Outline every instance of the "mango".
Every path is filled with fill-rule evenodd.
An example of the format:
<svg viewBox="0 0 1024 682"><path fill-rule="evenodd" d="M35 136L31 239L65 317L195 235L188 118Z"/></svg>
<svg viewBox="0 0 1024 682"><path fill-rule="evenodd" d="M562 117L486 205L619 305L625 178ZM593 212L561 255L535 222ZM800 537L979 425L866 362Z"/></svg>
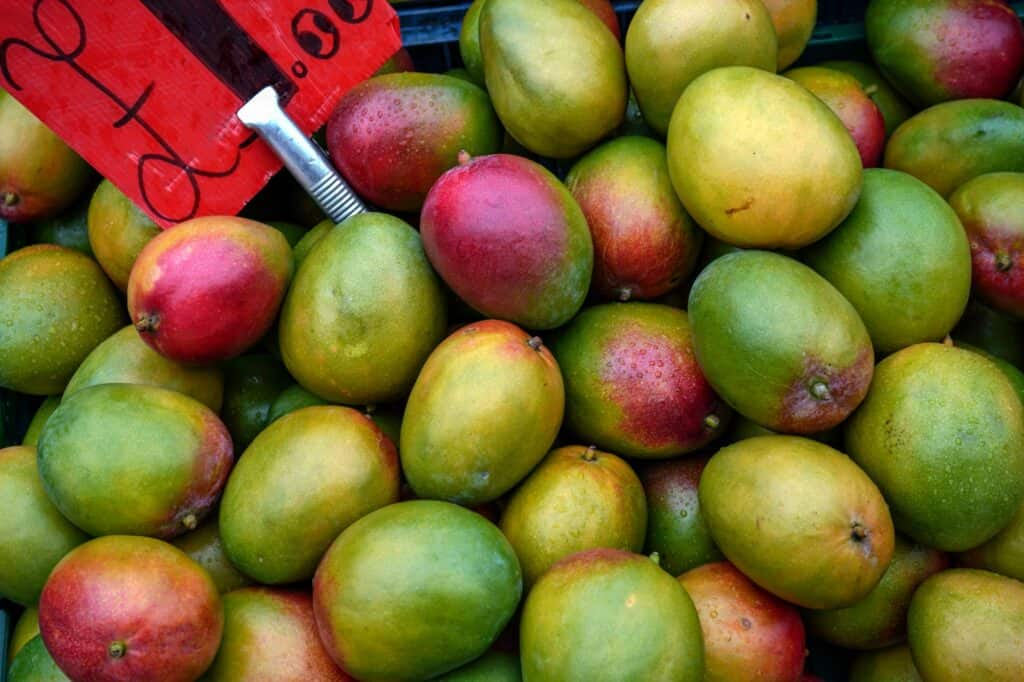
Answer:
<svg viewBox="0 0 1024 682"><path fill-rule="evenodd" d="M539 164L518 156L502 154L468 159L442 176L430 191L422 211L420 225L424 247L430 262L455 294L484 316L504 319L531 329L552 329L569 321L581 307L591 280L594 259L592 241L585 216L573 197L557 178Z"/></svg>
<svg viewBox="0 0 1024 682"><path fill-rule="evenodd" d="M28 232L30 241L34 243L47 243L54 244L75 250L89 257L94 257L88 234L87 217L89 201L80 201L53 217L37 221L31 225Z"/></svg>
<svg viewBox="0 0 1024 682"><path fill-rule="evenodd" d="M788 67L800 57L811 37L817 17L817 0L763 0L771 18L777 38L778 46L777 66L780 71Z"/></svg>
<svg viewBox="0 0 1024 682"><path fill-rule="evenodd" d="M473 0L463 17L459 35L459 47L460 55L472 82L481 86L485 86L485 77L483 65L483 60L480 47L480 33L479 29L480 15L486 0Z"/></svg>
<svg viewBox="0 0 1024 682"><path fill-rule="evenodd" d="M13 660L16 655L25 645L39 634L38 617L38 609L34 606L30 606L25 608L17 619L11 633L7 653L9 663Z"/></svg>
<svg viewBox="0 0 1024 682"><path fill-rule="evenodd" d="M513 615L522 591L520 566L512 547L496 527L479 514L443 501L416 500L394 504L371 513L348 527L330 547L317 570L313 584L314 610L320 637L331 656L348 674L364 682L426 680L464 665L486 652Z"/></svg>
<svg viewBox="0 0 1024 682"><path fill-rule="evenodd" d="M221 416L231 435L236 450L241 453L270 422L270 414L273 404L282 391L291 384L292 380L287 371L278 359L267 353L243 355L224 364L224 393Z"/></svg>
<svg viewBox="0 0 1024 682"><path fill-rule="evenodd" d="M854 659L850 668L849 682L923 682L915 666L909 647L905 645L899 645L890 648L862 653Z"/></svg>
<svg viewBox="0 0 1024 682"><path fill-rule="evenodd" d="M456 165L460 152L481 155L499 152L502 139L501 125L484 90L473 84L445 75L429 73L396 73L372 78L351 89L340 101L328 120L327 143L332 161L358 194L372 203L391 211L419 211L432 184L446 171Z"/></svg>
<svg viewBox="0 0 1024 682"><path fill-rule="evenodd" d="M410 394L402 423L400 443L402 471L418 497L444 499L471 507L498 498L522 480L550 449L561 425L564 409L564 387L558 365L541 340L506 322L487 320L459 328L431 353Z"/></svg>
<svg viewBox="0 0 1024 682"><path fill-rule="evenodd" d="M209 408L183 394L153 386L129 384L103 384L83 389L63 401L45 425L38 444L38 466L44 487L60 512L77 526L94 536L124 533L170 538L196 528L218 498L234 460L231 439L225 426Z"/></svg>
<svg viewBox="0 0 1024 682"><path fill-rule="evenodd" d="M211 665L199 680L205 682L353 682L333 662L320 642L315 623L311 596L305 591L254 587L237 589L223 596L224 626L221 645Z"/></svg>
<svg viewBox="0 0 1024 682"><path fill-rule="evenodd" d="M267 418L268 424L287 414L306 407L329 404L327 402L297 384L293 384L280 393L274 400L270 407Z"/></svg>
<svg viewBox="0 0 1024 682"><path fill-rule="evenodd" d="M819 66L847 73L855 77L878 108L885 121L885 132L887 137L901 124L914 113L912 107L873 65L863 62L848 60L828 60L819 64Z"/></svg>
<svg viewBox="0 0 1024 682"><path fill-rule="evenodd" d="M54 245L42 244L18 249L0 260L0 387L36 395L49 395L61 392L79 365L98 344L116 331L123 323L124 314L114 288L94 261L75 251Z"/></svg>
<svg viewBox="0 0 1024 682"><path fill-rule="evenodd" d="M224 594L251 585L253 581L239 571L226 554L220 534L217 518L213 517L194 530L173 539L172 544L205 569L213 580L219 593Z"/></svg>
<svg viewBox="0 0 1024 682"><path fill-rule="evenodd" d="M293 248L293 255L297 269L316 243L328 232L337 225L331 219L326 219L318 223L305 234Z"/></svg>
<svg viewBox="0 0 1024 682"><path fill-rule="evenodd" d="M379 508L399 500L399 462L394 446L370 420L353 409L336 406L313 406L288 414L268 426L246 449L227 482L219 512L220 532L228 558L246 574L265 584L293 583L311 578L321 557L337 536L354 521Z"/></svg>
<svg viewBox="0 0 1024 682"><path fill-rule="evenodd" d="M859 153L848 131L825 103L791 80L755 68L738 66L715 69L695 79L678 100L669 126L667 146L669 170L673 185L687 212L713 236L736 246L766 248L800 248L822 237L839 224L853 208L860 193L862 168Z"/></svg>
<svg viewBox="0 0 1024 682"><path fill-rule="evenodd" d="M510 653L492 650L475 661L451 672L433 679L439 682L522 682L520 661L518 655Z"/></svg>
<svg viewBox="0 0 1024 682"><path fill-rule="evenodd" d="M53 570L40 599L39 610L41 638L57 664L71 679L144 680L155 682L176 682L195 679L210 666L220 643L224 623L221 600L209 575L178 549L157 539L126 535L113 535L90 540L67 555Z"/></svg>
<svg viewBox="0 0 1024 682"><path fill-rule="evenodd" d="M991 308L972 297L960 321L951 334L954 340L968 343L984 350L1018 367L1024 366L1024 325L1019 319Z"/></svg>
<svg viewBox="0 0 1024 682"><path fill-rule="evenodd" d="M675 194L669 178L664 145L646 137L628 136L618 138L595 148L576 163L566 176L566 185L583 212L589 227L594 247L594 267L592 286L603 298L613 300L652 299L667 293L681 284L694 268L702 241L703 233L686 213Z"/></svg>
<svg viewBox="0 0 1024 682"><path fill-rule="evenodd" d="M74 201L87 186L92 176L91 168L53 132L3 89L0 89L0 158L3 162L0 172L0 219L17 223L40 219L54 215Z"/></svg>
<svg viewBox="0 0 1024 682"><path fill-rule="evenodd" d="M479 40L486 85L499 118L512 137L533 153L554 158L570 158L579 154L616 129L623 119L627 96L626 72L622 48L615 37L594 13L575 0L488 0L480 11Z"/></svg>
<svg viewBox="0 0 1024 682"><path fill-rule="evenodd" d="M500 527L519 557L525 585L529 587L549 568L560 559L584 550L605 547L637 552L643 548L647 518L646 501L641 483L629 465L617 456L582 446L567 446L552 451L510 496L501 519Z"/></svg>
<svg viewBox="0 0 1024 682"><path fill-rule="evenodd" d="M597 682L640 679L655 682L698 682L702 679L704 660L700 622L692 601L680 584L647 557L616 549L592 549L563 559L542 576L525 601L520 626L521 660L524 680L586 680Z"/></svg>
<svg viewBox="0 0 1024 682"><path fill-rule="evenodd" d="M69 381L64 393L65 398L88 386L109 383L128 383L152 385L180 392L201 402L214 411L220 411L223 394L223 372L217 367L193 367L180 364L159 354L141 339L134 326L129 325L114 334L97 346L86 358Z"/></svg>
<svg viewBox="0 0 1024 682"><path fill-rule="evenodd" d="M59 405L61 400L60 396L49 396L40 404L33 416L27 428L21 445L36 447L39 436L46 422Z"/></svg>
<svg viewBox="0 0 1024 682"><path fill-rule="evenodd" d="M951 682L965 680L985 680L989 682L1008 682L1024 679L1024 660L1021 656L1019 643L1024 635L1024 584L996 574L972 569L954 569L939 573L922 584L915 593L908 614L908 634L911 653L922 678L930 682Z"/></svg>
<svg viewBox="0 0 1024 682"><path fill-rule="evenodd" d="M279 329L281 353L287 369L303 387L328 401L359 405L400 399L410 390L423 363L445 333L446 313L440 284L424 254L420 236L407 223L386 214L368 213L354 216L323 236L300 266L282 308Z"/></svg>
<svg viewBox="0 0 1024 682"><path fill-rule="evenodd" d="M997 367L1010 382L1019 399L1024 403L1024 373L1015 366L999 357L992 354L984 350L959 341L956 345L976 353L994 363Z"/></svg>
<svg viewBox="0 0 1024 682"><path fill-rule="evenodd" d="M707 682L758 682L762 680L798 680L803 672L805 652L805 631L797 609L758 587L728 562L717 562L695 568L679 576L678 580L693 601L698 613L703 634L705 668L703 680Z"/></svg>
<svg viewBox="0 0 1024 682"><path fill-rule="evenodd" d="M691 452L707 444L722 433L730 414L728 408L713 390L698 363L691 337L691 325L685 312L668 306L650 303L600 304L585 310L555 336L552 347L566 383L566 423L584 440L616 453L638 458L665 458Z"/></svg>
<svg viewBox="0 0 1024 682"><path fill-rule="evenodd" d="M184 222L156 236L145 245L132 267L127 289L129 314L142 338L162 355L179 362L201 364L234 358L252 346L270 329L289 283L294 266L290 248L282 233L264 224L238 217L203 217Z"/></svg>
<svg viewBox="0 0 1024 682"><path fill-rule="evenodd" d="M47 496L37 468L35 447L15 446L0 449L0 496L4 501L4 514L0 516L0 596L26 606L35 605L51 570L66 553L87 540L88 536L65 519Z"/></svg>
<svg viewBox="0 0 1024 682"><path fill-rule="evenodd" d="M902 124L891 136L886 146L884 167L906 172L925 182L946 198L967 181L983 174L1002 171L1024 172L1024 108L1007 102L985 99L970 99L942 103L920 112Z"/></svg>
<svg viewBox="0 0 1024 682"><path fill-rule="evenodd" d="M701 477L699 492L701 506L716 545L733 564L758 585L789 602L815 609L847 607L866 597L879 582L893 556L894 530L886 502L875 483L848 456L821 443L794 436L766 436L748 439L723 448L711 458Z"/></svg>
<svg viewBox="0 0 1024 682"><path fill-rule="evenodd" d="M143 247L161 231L159 227L109 180L104 179L93 194L88 206L87 220L89 244L99 264L119 289L126 290L132 267Z"/></svg>
<svg viewBox="0 0 1024 682"><path fill-rule="evenodd" d="M1024 411L1012 385L993 363L970 351L933 343L913 345L889 356L878 365L871 388L863 404L846 425L846 449L880 487L889 502L897 529L920 543L945 551L966 551L990 539L1010 522L1024 498Z"/></svg>
<svg viewBox="0 0 1024 682"><path fill-rule="evenodd" d="M625 54L630 83L647 123L662 137L666 134L676 102L690 83L703 73L723 66L748 66L772 72L776 70L778 46L770 14L760 0L648 0L641 4L630 23L625 42Z"/></svg>
<svg viewBox="0 0 1024 682"><path fill-rule="evenodd" d="M818 433L841 423L863 400L872 378L874 356L868 332L853 306L828 282L806 266L781 255L760 251L743 251L718 258L700 273L689 295L689 315L696 358L712 388L739 413L774 431L803 434Z"/></svg>
<svg viewBox="0 0 1024 682"><path fill-rule="evenodd" d="M394 73L416 71L415 65L409 52L405 47L401 47L374 73L374 76Z"/></svg>
<svg viewBox="0 0 1024 682"><path fill-rule="evenodd" d="M821 610L808 610L803 614L808 631L818 638L849 649L878 649L903 642L906 637L906 619L912 596L919 585L929 577L947 568L949 564L947 556L940 551L909 542L897 535L892 560L876 587L862 600L846 608Z"/></svg>
<svg viewBox="0 0 1024 682"><path fill-rule="evenodd" d="M803 252L805 262L831 283L856 309L868 330L875 348L879 353L889 353L919 342L940 340L948 334L961 317L967 304L971 285L971 248L960 221L944 200L926 184L907 174L885 169L867 169L864 174L864 184L859 203L838 228Z"/></svg>
<svg viewBox="0 0 1024 682"><path fill-rule="evenodd" d="M1011 91L1024 67L1024 31L1014 10L1000 0L874 0L868 4L865 16L865 32L872 57L886 77L905 95L919 106L927 106L954 99L1003 97Z"/></svg>
<svg viewBox="0 0 1024 682"><path fill-rule="evenodd" d="M34 636L25 646L22 654L12 660L8 678L9 682L72 682L57 665L47 650L40 636Z"/></svg>

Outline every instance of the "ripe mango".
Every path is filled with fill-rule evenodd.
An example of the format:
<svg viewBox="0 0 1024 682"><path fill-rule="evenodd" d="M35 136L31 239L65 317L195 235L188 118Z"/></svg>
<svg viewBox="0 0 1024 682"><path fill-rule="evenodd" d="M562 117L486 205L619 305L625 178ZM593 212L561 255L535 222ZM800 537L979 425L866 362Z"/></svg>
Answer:
<svg viewBox="0 0 1024 682"><path fill-rule="evenodd" d="M145 245L161 231L159 227L109 180L104 179L93 194L89 203L87 218L89 243L97 261L119 289L126 290L132 266Z"/></svg>

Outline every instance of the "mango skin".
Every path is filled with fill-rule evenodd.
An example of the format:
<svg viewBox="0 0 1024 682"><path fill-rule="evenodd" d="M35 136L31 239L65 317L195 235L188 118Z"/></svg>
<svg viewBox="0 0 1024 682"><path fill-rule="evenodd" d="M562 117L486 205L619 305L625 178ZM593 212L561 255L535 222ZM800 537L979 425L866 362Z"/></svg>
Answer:
<svg viewBox="0 0 1024 682"><path fill-rule="evenodd" d="M95 258L89 240L87 222L89 201L80 201L53 217L35 222L28 229L29 241L33 243L47 243L54 244L75 250L89 257Z"/></svg>
<svg viewBox="0 0 1024 682"><path fill-rule="evenodd" d="M192 367L180 364L166 358L158 353L142 340L133 326L129 325L112 335L94 349L78 368L65 389L64 398L88 386L107 383L132 383L152 385L177 391L198 400L215 412L221 409L224 380L222 371L217 366L203 367Z"/></svg>
<svg viewBox="0 0 1024 682"><path fill-rule="evenodd" d="M276 398L293 380L278 359L269 354L261 353L244 355L224 363L224 392L222 408L220 414L232 437L236 451L242 452L270 422L270 411Z"/></svg>
<svg viewBox="0 0 1024 682"><path fill-rule="evenodd" d="M828 282L806 266L781 255L760 251L743 251L719 257L700 273L689 294L689 317L697 361L716 392L738 412L773 431L806 434L821 432L842 422L866 396L873 372L873 350L868 332L852 305Z"/></svg>
<svg viewBox="0 0 1024 682"><path fill-rule="evenodd" d="M216 502L234 461L231 439L225 426L209 408L182 394L158 387L129 384L105 384L85 388L61 403L44 428L38 443L38 468L47 493L64 516L91 535L132 534L170 538L195 528Z"/></svg>
<svg viewBox="0 0 1024 682"><path fill-rule="evenodd" d="M653 682L698 682L702 679L704 660L700 623L693 602L679 583L647 557L615 549L593 549L565 558L545 573L529 594L524 605L520 626L521 660L524 681L587 680L595 682L644 679Z"/></svg>
<svg viewBox="0 0 1024 682"><path fill-rule="evenodd" d="M518 655L516 654L492 650L475 661L442 676L435 678L436 682L522 682L521 667Z"/></svg>
<svg viewBox="0 0 1024 682"><path fill-rule="evenodd" d="M16 655L28 642L39 634L38 617L38 610L36 606L25 607L25 609L18 618L11 632L7 655L9 664L13 660Z"/></svg>
<svg viewBox="0 0 1024 682"><path fill-rule="evenodd" d="M460 29L459 40L459 47L460 55L472 82L485 87L485 77L483 65L483 59L480 47L480 33L479 29L480 15L486 0L473 0L464 15Z"/></svg>
<svg viewBox="0 0 1024 682"><path fill-rule="evenodd" d="M571 158L586 150L618 127L624 116L627 98L626 72L622 50L616 38L595 14L575 0L487 0L480 14L479 35L486 85L496 111L508 132L522 145L536 154L556 158Z"/></svg>
<svg viewBox="0 0 1024 682"><path fill-rule="evenodd" d="M514 614L522 589L520 566L513 550L499 530L479 514L449 503L423 499L394 504L369 514L347 528L330 547L317 570L313 584L314 611L320 636L333 660L348 673L363 682L424 680L448 672L484 654ZM394 561L395 552L401 553L402 561Z"/></svg>
<svg viewBox="0 0 1024 682"><path fill-rule="evenodd" d="M1024 323L1010 315L994 309L980 302L972 296L960 321L951 334L955 341L968 343L986 351L1017 367L1024 366Z"/></svg>
<svg viewBox="0 0 1024 682"><path fill-rule="evenodd" d="M677 193L688 213L711 235L738 247L798 249L820 238L837 226L855 206L861 189L862 168L858 149L844 126L823 101L789 79L747 66L717 68L695 79L678 100L669 126L667 144L670 176Z"/></svg>
<svg viewBox="0 0 1024 682"><path fill-rule="evenodd" d="M906 637L906 615L914 592L925 579L949 567L949 558L940 551L909 542L897 535L894 552L889 565L878 584L864 599L848 607L834 610L809 610L804 612L804 620L810 634L829 642L850 649L877 649L904 642Z"/></svg>
<svg viewBox="0 0 1024 682"><path fill-rule="evenodd" d="M20 655L12 659L8 680L10 682L72 682L63 672L46 649L41 637L37 635L27 642Z"/></svg>
<svg viewBox="0 0 1024 682"><path fill-rule="evenodd" d="M207 571L213 580L219 593L224 594L251 585L253 581L238 570L226 555L220 535L218 522L215 517L208 520L195 530L173 539L171 543Z"/></svg>
<svg viewBox="0 0 1024 682"><path fill-rule="evenodd" d="M105 272L120 290L126 290L132 266L145 245L161 231L156 224L109 180L104 179L94 192L89 203L87 218L89 243L96 259Z"/></svg>
<svg viewBox="0 0 1024 682"><path fill-rule="evenodd" d="M461 327L436 348L425 364L408 399L401 427L400 449L404 476L419 497L449 500L469 507L496 499L521 481L551 448L563 419L565 396L562 377L555 359L539 340L508 322L488 320Z"/></svg>
<svg viewBox="0 0 1024 682"><path fill-rule="evenodd" d="M20 392L36 395L52 395L62 391L78 366L95 347L124 324L125 313L114 289L95 261L77 252L56 245L42 244L18 249L0 260L0 386Z"/></svg>
<svg viewBox="0 0 1024 682"><path fill-rule="evenodd" d="M908 645L904 644L881 650L866 652L855 658L851 666L849 682L923 682L916 668Z"/></svg>
<svg viewBox="0 0 1024 682"><path fill-rule="evenodd" d="M293 384L280 393L274 400L268 413L268 424L287 414L306 407L330 404L297 384Z"/></svg>
<svg viewBox="0 0 1024 682"><path fill-rule="evenodd" d="M908 636L913 659L923 679L929 682L958 682L962 680L985 680L989 682L1008 682L1024 679L1024 659L1020 654L1020 642L1024 635L1024 584L996 574L972 569L952 569L935 575L920 586L914 595L908 615Z"/></svg>
<svg viewBox="0 0 1024 682"><path fill-rule="evenodd" d="M529 587L549 568L562 558L584 550L605 547L637 552L643 547L647 518L647 509L642 485L628 463L614 455L582 446L567 446L552 451L510 496L501 519L500 527L519 556L525 585Z"/></svg>
<svg viewBox="0 0 1024 682"><path fill-rule="evenodd" d="M743 440L720 450L707 464L699 485L700 503L717 546L730 561L757 584L785 600L811 609L848 607L863 598L878 584L893 555L894 531L886 502L872 480L847 456L821 443L794 436L767 436Z"/></svg>
<svg viewBox="0 0 1024 682"><path fill-rule="evenodd" d="M59 405L61 400L60 396L48 396L40 405L34 414L26 430L24 437L22 441L22 445L35 447L37 445L39 436L46 422Z"/></svg>
<svg viewBox="0 0 1024 682"><path fill-rule="evenodd" d="M884 167L906 172L922 180L946 198L963 184L980 175L993 172L1024 172L1024 108L1008 102L986 99L968 99L942 103L926 109L904 122L892 135L886 147Z"/></svg>
<svg viewBox="0 0 1024 682"><path fill-rule="evenodd" d="M777 69L780 71L788 67L800 57L811 37L817 17L817 0L763 0L769 12L776 34L778 45Z"/></svg>
<svg viewBox="0 0 1024 682"><path fill-rule="evenodd" d="M896 89L892 87L875 67L867 63L849 60L830 60L819 63L819 66L844 72L855 77L879 109L885 121L885 130L887 138L901 124L913 115L914 111L911 106Z"/></svg>
<svg viewBox="0 0 1024 682"><path fill-rule="evenodd" d="M1024 498L1024 411L1012 385L993 363L970 351L927 342L906 348L879 362L868 397L846 426L846 449L881 488L890 504L897 529L920 543L946 551L965 551L990 539L1010 522Z"/></svg>
<svg viewBox="0 0 1024 682"><path fill-rule="evenodd" d="M359 405L387 402L403 397L411 388L426 357L443 336L447 319L441 287L425 256L419 235L406 222L382 213L365 213L352 217L326 234L314 247L299 268L282 308L279 326L280 351L287 369L304 388L331 402Z"/></svg>
<svg viewBox="0 0 1024 682"><path fill-rule="evenodd" d="M379 508L399 500L399 462L394 446L370 420L351 408L335 406L313 406L286 415L268 426L246 449L227 482L219 510L220 532L227 555L240 570L263 584L283 584L311 579L323 554L338 535L353 522Z"/></svg>
<svg viewBox="0 0 1024 682"><path fill-rule="evenodd" d="M38 472L35 447L14 446L0 450L0 493L4 502L5 512L0 518L0 596L28 607L36 603L51 570L63 556L75 547L88 540L88 536L65 519L47 496Z"/></svg>
<svg viewBox="0 0 1024 682"><path fill-rule="evenodd" d="M359 195L385 210L414 212L420 209L430 187L446 171L457 164L458 155L463 151L475 156L494 153L500 149L502 140L501 125L484 90L468 82L440 74L411 72L377 76L356 86L341 99L327 123L327 145L334 164Z"/></svg>
<svg viewBox="0 0 1024 682"><path fill-rule="evenodd" d="M803 252L804 261L830 282L853 304L866 326L877 352L888 353L919 342L940 340L949 333L962 316L969 297L971 285L971 246L957 216L935 191L909 174L884 169L869 169L864 172L864 185L858 205L836 230Z"/></svg>
<svg viewBox="0 0 1024 682"><path fill-rule="evenodd" d="M752 0L646 0L638 9L630 23L625 42L626 63L631 85L645 120L662 138L667 132L676 102L690 83L700 75L718 67L733 66L748 66L774 73L777 65L778 46L771 16L762 2Z"/></svg>

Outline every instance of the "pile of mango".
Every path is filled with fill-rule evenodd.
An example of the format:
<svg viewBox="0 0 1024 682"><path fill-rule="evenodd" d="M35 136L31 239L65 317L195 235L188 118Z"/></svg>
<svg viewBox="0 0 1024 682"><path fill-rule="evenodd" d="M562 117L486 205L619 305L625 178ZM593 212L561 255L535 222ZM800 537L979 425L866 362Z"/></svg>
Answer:
<svg viewBox="0 0 1024 682"><path fill-rule="evenodd" d="M1002 0L870 0L864 19L871 61L798 62L815 26L815 0L645 0L625 27L607 0L474 0L464 18L459 46L464 68L418 74L406 49L340 101L323 133L332 161L373 210L333 225L287 177L278 177L238 216L205 216L162 230L5 92L0 94L0 213L19 247L0 261L0 385L37 409L21 444L0 450L0 596L25 607L11 641L10 681L322 680L527 682L819 680L806 652L824 643L854 652L850 681L1024 681L1024 107L1024 27Z"/></svg>

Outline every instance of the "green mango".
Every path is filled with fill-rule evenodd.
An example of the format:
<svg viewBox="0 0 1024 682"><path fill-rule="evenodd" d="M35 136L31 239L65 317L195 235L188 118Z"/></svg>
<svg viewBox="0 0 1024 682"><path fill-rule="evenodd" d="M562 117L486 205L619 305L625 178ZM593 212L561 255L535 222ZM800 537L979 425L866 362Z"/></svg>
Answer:
<svg viewBox="0 0 1024 682"><path fill-rule="evenodd" d="M954 340L968 343L984 350L1019 368L1024 366L1024 324L1018 319L988 306L972 297L969 301L961 320L951 333Z"/></svg>
<svg viewBox="0 0 1024 682"><path fill-rule="evenodd" d="M221 416L231 435L236 449L239 453L246 448L252 441L270 422L270 410L277 397L292 383L292 379L279 361L270 354L249 354L228 361L224 366L224 393Z"/></svg>
<svg viewBox="0 0 1024 682"><path fill-rule="evenodd" d="M319 242L325 234L335 227L336 223L333 220L327 219L318 223L303 235L293 247L293 254L296 269L305 259L315 244Z"/></svg>
<svg viewBox="0 0 1024 682"><path fill-rule="evenodd" d="M899 645L890 648L862 653L855 658L850 668L849 682L923 682L914 664L909 645Z"/></svg>
<svg viewBox="0 0 1024 682"><path fill-rule="evenodd" d="M231 562L224 550L216 517L210 519L196 529L174 539L172 543L208 572L215 584L219 593L223 594L250 585L253 581L243 574Z"/></svg>
<svg viewBox="0 0 1024 682"><path fill-rule="evenodd" d="M75 250L89 257L94 257L89 239L87 217L89 201L79 201L73 206L53 217L33 223L29 230L30 240L34 243L47 243L54 244Z"/></svg>
<svg viewBox="0 0 1024 682"><path fill-rule="evenodd" d="M293 384L280 393L271 405L268 415L268 425L285 415L305 407L330 404L297 384Z"/></svg>
<svg viewBox="0 0 1024 682"><path fill-rule="evenodd" d="M1018 580L1024 580L1024 504L1022 504L1008 524L988 541L964 553L958 555L959 564L968 567L988 570Z"/></svg>
<svg viewBox="0 0 1024 682"><path fill-rule="evenodd" d="M615 130L623 120L627 101L627 85L623 51L615 37L595 14L576 0L487 0L480 13L479 40L487 89L499 118L512 136L533 153L556 158L571 158L581 153Z"/></svg>
<svg viewBox="0 0 1024 682"><path fill-rule="evenodd" d="M481 12L486 0L473 0L463 17L459 35L459 52L471 81L481 86L485 86L485 76L480 44L480 33L479 29Z"/></svg>
<svg viewBox="0 0 1024 682"><path fill-rule="evenodd" d="M153 385L180 392L201 402L214 411L220 410L223 396L223 372L215 366L203 367L186 366L164 357L151 348L140 336L133 325L128 325L98 345L86 358L72 377L63 393L64 399L89 386L108 383L129 383Z"/></svg>
<svg viewBox="0 0 1024 682"><path fill-rule="evenodd" d="M878 108L882 114L885 124L886 135L889 136L901 124L913 115L914 111L911 106L874 66L864 62L845 60L831 60L820 63L819 66L842 71L855 77Z"/></svg>
<svg viewBox="0 0 1024 682"><path fill-rule="evenodd" d="M1024 372L1005 360L992 354L985 350L971 345L967 343L957 342L956 346L966 349L981 355L994 363L1011 383L1018 397L1024 406Z"/></svg>
<svg viewBox="0 0 1024 682"><path fill-rule="evenodd" d="M491 651L471 663L439 677L433 679L437 682L521 682L522 678L520 661L518 655L510 653L497 651Z"/></svg>
<svg viewBox="0 0 1024 682"><path fill-rule="evenodd" d="M290 413L272 423L250 444L231 473L222 498L219 513L220 533L226 554L242 572L265 584L283 584L311 579L324 552L345 528L366 514L399 500L399 461L393 445L367 417L350 408L335 406L312 406Z"/></svg>
<svg viewBox="0 0 1024 682"><path fill-rule="evenodd" d="M885 167L906 172L925 182L946 198L970 179L986 173L1003 171L1024 172L1024 108L1008 102L986 99L968 99L947 102L933 106L907 120L892 135L887 144L884 163Z"/></svg>
<svg viewBox="0 0 1024 682"><path fill-rule="evenodd" d="M46 422L59 405L61 400L61 396L48 396L40 405L34 414L26 430L24 437L22 441L22 445L31 446L35 447L38 441L38 438Z"/></svg>
<svg viewBox="0 0 1024 682"><path fill-rule="evenodd" d="M121 291L126 290L131 269L142 248L162 230L139 208L109 180L104 179L94 192L88 206L87 225L89 242L96 259L108 276Z"/></svg>
<svg viewBox="0 0 1024 682"><path fill-rule="evenodd" d="M522 480L552 447L564 414L564 389L557 363L538 337L533 337L509 322L487 320L460 328L437 347L425 364L410 395L403 418L400 441L404 476L419 497L448 500L471 507L498 498Z"/></svg>
<svg viewBox="0 0 1024 682"><path fill-rule="evenodd" d="M51 570L66 553L87 540L88 536L69 522L47 496L37 468L35 447L15 446L0 450L0 499L4 499L4 512L0 517L0 596L26 606L35 605Z"/></svg>
<svg viewBox="0 0 1024 682"><path fill-rule="evenodd" d="M32 639L39 634L38 608L35 606L30 606L25 608L17 620L11 632L8 650L7 659L9 663L13 660L19 651Z"/></svg>
<svg viewBox="0 0 1024 682"><path fill-rule="evenodd" d="M301 226L291 222L281 221L269 221L266 224L274 228L283 234L290 247L294 248L306 233L307 229Z"/></svg>
<svg viewBox="0 0 1024 682"><path fill-rule="evenodd" d="M41 636L36 636L26 644L21 652L14 660L7 678L8 682L72 682L57 665L47 650Z"/></svg>
<svg viewBox="0 0 1024 682"><path fill-rule="evenodd" d="M971 289L971 249L966 235L955 213L942 198L924 183L905 173L884 169L865 169L861 196L853 211L833 232L804 251L803 260L832 284L856 309L868 330L875 348L879 353L889 353L919 342L940 340L948 334L963 314Z"/></svg>
<svg viewBox="0 0 1024 682"><path fill-rule="evenodd" d="M47 422L38 440L38 471L49 497L64 516L91 535L130 534L169 538L194 529L213 506L226 481L234 459L229 431L210 409L184 394L153 386L130 384L102 384L83 389L63 401Z"/></svg>
<svg viewBox="0 0 1024 682"><path fill-rule="evenodd" d="M419 234L403 221L382 213L364 213L351 218L327 233L315 246L298 269L282 307L279 330L282 357L289 371L302 386L330 402L358 405L399 400L410 390L424 361L444 335L446 316L442 289L425 256Z"/></svg>

